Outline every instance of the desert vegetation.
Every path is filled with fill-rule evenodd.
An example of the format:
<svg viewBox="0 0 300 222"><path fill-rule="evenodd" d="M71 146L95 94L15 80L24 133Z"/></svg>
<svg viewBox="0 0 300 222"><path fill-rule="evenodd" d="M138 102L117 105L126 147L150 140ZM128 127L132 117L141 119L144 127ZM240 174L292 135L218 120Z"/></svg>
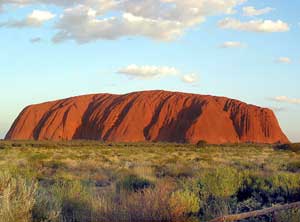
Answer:
<svg viewBox="0 0 300 222"><path fill-rule="evenodd" d="M208 221L219 216L257 210L276 205L300 201L300 158L299 145L281 146L257 145L252 144L212 146L202 142L197 145L151 143L113 144L88 141L58 142L43 142L1 141L0 146L0 222L125 222L185 222ZM296 209L247 220L252 222L267 221L282 221L299 222L300 211Z"/></svg>

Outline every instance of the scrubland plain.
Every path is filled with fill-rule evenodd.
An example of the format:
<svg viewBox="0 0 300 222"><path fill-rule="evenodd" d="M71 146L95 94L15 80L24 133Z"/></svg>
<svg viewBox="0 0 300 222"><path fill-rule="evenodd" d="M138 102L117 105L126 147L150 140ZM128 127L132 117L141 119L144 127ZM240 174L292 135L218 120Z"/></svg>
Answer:
<svg viewBox="0 0 300 222"><path fill-rule="evenodd" d="M201 143L197 145L152 143L105 143L88 141L56 142L0 141L0 222L141 222L145 221L154 222L185 222L208 221L218 216L251 211L300 200L300 152L299 145L276 146L247 144L243 145L227 145L217 146ZM292 210L257 218L252 218L246 221L280 221L299 222L300 214L299 210Z"/></svg>

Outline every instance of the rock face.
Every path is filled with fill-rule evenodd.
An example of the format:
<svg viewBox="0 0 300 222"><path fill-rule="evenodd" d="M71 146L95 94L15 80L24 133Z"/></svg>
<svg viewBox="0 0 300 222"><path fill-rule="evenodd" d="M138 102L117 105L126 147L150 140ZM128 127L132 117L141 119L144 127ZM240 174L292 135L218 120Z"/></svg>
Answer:
<svg viewBox="0 0 300 222"><path fill-rule="evenodd" d="M15 121L5 139L28 140L61 140L84 139L123 142L159 141L196 143L201 140L214 144L252 142L257 143L285 143L289 142L287 138L282 131L274 114L270 109L262 108L235 100L221 97L162 91L147 91L131 93L124 95L100 94L82 96L30 106L24 109Z"/></svg>

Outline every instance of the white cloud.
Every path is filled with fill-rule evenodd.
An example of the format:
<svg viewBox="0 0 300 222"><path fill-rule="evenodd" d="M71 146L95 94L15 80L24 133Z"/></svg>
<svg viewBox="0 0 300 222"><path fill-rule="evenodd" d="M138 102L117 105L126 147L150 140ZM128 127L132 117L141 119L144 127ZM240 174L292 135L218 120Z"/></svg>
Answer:
<svg viewBox="0 0 300 222"><path fill-rule="evenodd" d="M44 22L50 20L55 17L55 15L48 11L34 10L28 17L29 20L33 20L39 22Z"/></svg>
<svg viewBox="0 0 300 222"><path fill-rule="evenodd" d="M278 32L286 32L290 30L290 28L288 24L280 20L275 21L269 20L253 20L245 22L242 22L238 20L230 18L227 18L219 22L219 27L223 29L229 29L242 31L255 32L263 32L267 33Z"/></svg>
<svg viewBox="0 0 300 222"><path fill-rule="evenodd" d="M225 42L219 47L224 48L241 48L245 46L243 43L235 41L229 41Z"/></svg>
<svg viewBox="0 0 300 222"><path fill-rule="evenodd" d="M54 42L59 42L70 39L74 39L79 43L84 43L101 39L116 39L125 36L137 36L135 35L146 36L158 40L169 41L179 36L183 33L183 26L180 22L157 19L158 20L136 16L130 13L125 13L120 17L111 17L102 19L98 19L94 10L83 5L80 5L74 8L69 8L65 10L64 14L56 26L59 31L53 38Z"/></svg>
<svg viewBox="0 0 300 222"><path fill-rule="evenodd" d="M80 43L84 43L101 39L115 39L127 36L142 36L161 41L171 41L176 39L183 35L186 31L204 22L207 16L227 14L231 14L235 12L235 7L245 2L245 0L176 0L127 0L123 1L111 0L77 0L76 3L65 9L56 26L58 33L53 37L54 42L59 42L67 40L74 40ZM111 12L115 16L107 16Z"/></svg>
<svg viewBox="0 0 300 222"><path fill-rule="evenodd" d="M247 6L249 7L243 7L243 10L244 16L257 16L266 14L272 12L274 9L270 7L268 7L260 9L256 9L256 8L252 6Z"/></svg>
<svg viewBox="0 0 300 222"><path fill-rule="evenodd" d="M190 84L195 83L199 81L199 79L198 75L193 73L191 74L183 74L177 69L173 67L163 66L154 66L148 65L140 66L133 64L132 64L117 71L117 73L133 78L147 80L151 79L155 79L167 76L176 76L180 78L184 82Z"/></svg>
<svg viewBox="0 0 300 222"><path fill-rule="evenodd" d="M182 79L183 82L191 84L195 83L199 81L199 79L198 75L194 74L187 74L183 76Z"/></svg>
<svg viewBox="0 0 300 222"><path fill-rule="evenodd" d="M292 60L288 57L281 57L277 59L276 60L277 63L290 64L292 63Z"/></svg>
<svg viewBox="0 0 300 222"><path fill-rule="evenodd" d="M145 79L150 79L159 78L165 76L173 75L177 75L180 73L179 72L176 68L164 66L158 67L160 66L148 66L150 65L143 66L139 66L133 64L119 70L118 73L132 77L136 78Z"/></svg>
<svg viewBox="0 0 300 222"><path fill-rule="evenodd" d="M290 98L286 96L278 96L270 99L277 102L280 102L292 104L300 104L300 99L294 98Z"/></svg>
<svg viewBox="0 0 300 222"><path fill-rule="evenodd" d="M193 26L203 22L206 16L210 16L222 14L233 14L235 11L235 7L245 2L245 0L181 0L128 0L121 3L120 7L125 11L133 14L137 16L154 19L159 19L175 21L182 23L186 26Z"/></svg>
<svg viewBox="0 0 300 222"><path fill-rule="evenodd" d="M33 12L28 15L25 19L16 21L9 21L1 23L1 26L9 27L14 28L33 27L39 27L43 25L43 23L48 21L54 18L55 16L55 15L48 11L46 11L34 10Z"/></svg>

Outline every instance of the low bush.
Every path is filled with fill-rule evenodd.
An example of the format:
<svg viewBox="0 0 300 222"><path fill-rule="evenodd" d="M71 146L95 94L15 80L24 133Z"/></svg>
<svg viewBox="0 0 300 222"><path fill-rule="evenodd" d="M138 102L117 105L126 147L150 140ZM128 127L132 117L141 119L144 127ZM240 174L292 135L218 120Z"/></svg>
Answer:
<svg viewBox="0 0 300 222"><path fill-rule="evenodd" d="M124 213L126 219L125 221L139 222L146 221L172 221L171 209L169 204L172 191L172 186L167 183L165 184L160 184L153 188L144 189L137 192L122 196L121 204L120 208ZM118 221L122 220L121 218L117 218L113 221Z"/></svg>
<svg viewBox="0 0 300 222"><path fill-rule="evenodd" d="M275 149L290 151L295 152L300 152L300 143L293 143L289 144L280 144L275 146Z"/></svg>
<svg viewBox="0 0 300 222"><path fill-rule="evenodd" d="M287 173L279 173L269 177L265 177L258 175L250 175L244 179L243 183L240 189L237 194L238 202L242 202L251 199L256 201L261 204L262 207L269 207L274 204L298 201L300 200L300 188L299 186L300 182L300 178L297 174Z"/></svg>
<svg viewBox="0 0 300 222"><path fill-rule="evenodd" d="M223 198L228 198L235 194L237 192L241 185L242 181L242 176L236 169L229 167L221 167L216 169L210 170L201 177L200 182L201 185L203 190L216 197Z"/></svg>
<svg viewBox="0 0 300 222"><path fill-rule="evenodd" d="M204 140L201 140L197 142L196 146L200 148L207 146L208 143Z"/></svg>
<svg viewBox="0 0 300 222"><path fill-rule="evenodd" d="M14 176L8 171L1 171L0 174L0 222L30 222L32 219L32 213L33 207L35 203L35 195L37 188L37 183L33 180L27 179L23 177L19 176Z"/></svg>
<svg viewBox="0 0 300 222"><path fill-rule="evenodd" d="M178 190L171 195L170 202L170 207L172 210L172 217L177 219L186 217L187 216L194 215L198 213L200 208L200 200L198 194L191 192L193 191L185 190Z"/></svg>
<svg viewBox="0 0 300 222"><path fill-rule="evenodd" d="M121 189L126 191L135 192L142 190L151 186L153 186L153 185L149 180L142 178L139 177L135 175L127 175L129 176L125 176L122 180L117 183L117 189Z"/></svg>
<svg viewBox="0 0 300 222"><path fill-rule="evenodd" d="M163 183L159 183L154 187L147 188L136 192L121 192L120 194L104 193L96 197L93 202L93 215L94 221L109 222L117 222L122 221L127 222L144 222L148 221L165 222L172 222L172 216L171 209L169 204L171 195L174 189L173 184L166 181Z"/></svg>
<svg viewBox="0 0 300 222"><path fill-rule="evenodd" d="M179 163L181 164L170 164L160 167L156 167L155 169L155 173L156 177L160 178L165 177L170 177L178 179L190 178L191 177L194 175L194 169L190 166L187 164Z"/></svg>
<svg viewBox="0 0 300 222"><path fill-rule="evenodd" d="M295 161L297 162L291 162L286 164L285 167L287 171L295 173L298 172L300 172L300 161Z"/></svg>
<svg viewBox="0 0 300 222"><path fill-rule="evenodd" d="M45 188L40 186L37 191L36 194L36 198L35 196L36 201L35 205L34 205L32 214L34 222L60 222L62 209L61 211L62 204L61 203L56 197L53 193L53 192L50 188L50 191Z"/></svg>
<svg viewBox="0 0 300 222"><path fill-rule="evenodd" d="M221 167L209 170L203 174L198 182L199 192L201 202L200 216L202 220L207 221L219 216L231 214L236 212L236 207L237 201L235 196L238 191L242 185L243 177L236 169L229 167Z"/></svg>
<svg viewBox="0 0 300 222"><path fill-rule="evenodd" d="M62 181L53 185L51 191L59 205L60 205L60 218L62 221L79 222L91 222L91 210L92 208L91 203L91 199L92 195L88 187L83 185L80 181Z"/></svg>
<svg viewBox="0 0 300 222"><path fill-rule="evenodd" d="M272 221L281 222L299 222L300 218L300 209L295 209L291 210L288 210L283 212L279 212L275 214L274 215L274 220Z"/></svg>
<svg viewBox="0 0 300 222"><path fill-rule="evenodd" d="M207 199L203 202L201 207L200 214L201 221L210 221L211 219L226 215L232 214L236 213L236 199L234 198L224 198L216 197L212 195L209 195Z"/></svg>

